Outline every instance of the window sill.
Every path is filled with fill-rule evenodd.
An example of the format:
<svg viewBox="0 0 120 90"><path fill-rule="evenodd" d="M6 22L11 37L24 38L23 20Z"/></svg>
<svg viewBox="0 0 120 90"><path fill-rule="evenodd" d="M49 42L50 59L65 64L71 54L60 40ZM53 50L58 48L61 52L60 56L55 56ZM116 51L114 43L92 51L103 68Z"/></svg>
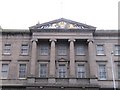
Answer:
<svg viewBox="0 0 120 90"><path fill-rule="evenodd" d="M29 56L29 54L20 54L20 56Z"/></svg>
<svg viewBox="0 0 120 90"><path fill-rule="evenodd" d="M48 79L48 77L36 77L36 79Z"/></svg>
<svg viewBox="0 0 120 90"><path fill-rule="evenodd" d="M48 55L39 55L42 56L50 56Z"/></svg>
<svg viewBox="0 0 120 90"><path fill-rule="evenodd" d="M107 56L104 54L98 54L95 56Z"/></svg>
<svg viewBox="0 0 120 90"><path fill-rule="evenodd" d="M79 55L75 55L78 56L87 56L85 54L81 55L83 54Z"/></svg>
<svg viewBox="0 0 120 90"><path fill-rule="evenodd" d="M59 77L55 78L56 79L70 79L67 77L63 77L65 78Z"/></svg>
<svg viewBox="0 0 120 90"><path fill-rule="evenodd" d="M27 79L25 78L19 78L17 79L23 80Z"/></svg>
<svg viewBox="0 0 120 90"><path fill-rule="evenodd" d="M100 81L106 81L108 79L97 79Z"/></svg>
<svg viewBox="0 0 120 90"><path fill-rule="evenodd" d="M116 54L113 56L120 56L120 54Z"/></svg>
<svg viewBox="0 0 120 90"><path fill-rule="evenodd" d="M0 80L8 80L8 78L0 78Z"/></svg>
<svg viewBox="0 0 120 90"><path fill-rule="evenodd" d="M7 56L11 56L11 53L4 53L1 55Z"/></svg>
<svg viewBox="0 0 120 90"><path fill-rule="evenodd" d="M66 55L57 55L60 56L68 56Z"/></svg>

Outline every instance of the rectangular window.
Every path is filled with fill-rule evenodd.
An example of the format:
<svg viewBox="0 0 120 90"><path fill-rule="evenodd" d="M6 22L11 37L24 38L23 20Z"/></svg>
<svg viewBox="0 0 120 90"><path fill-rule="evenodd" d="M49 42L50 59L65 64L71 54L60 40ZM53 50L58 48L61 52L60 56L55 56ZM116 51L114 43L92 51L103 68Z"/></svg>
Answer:
<svg viewBox="0 0 120 90"><path fill-rule="evenodd" d="M97 45L97 55L104 55L105 54L104 49L104 45Z"/></svg>
<svg viewBox="0 0 120 90"><path fill-rule="evenodd" d="M29 45L27 44L22 44L21 47L21 54L24 55L28 55L29 49Z"/></svg>
<svg viewBox="0 0 120 90"><path fill-rule="evenodd" d="M67 55L67 49L66 45L62 45L58 46L58 55Z"/></svg>
<svg viewBox="0 0 120 90"><path fill-rule="evenodd" d="M59 78L65 78L67 73L67 69L65 64L59 64L59 68L58 72L59 74Z"/></svg>
<svg viewBox="0 0 120 90"><path fill-rule="evenodd" d="M83 65L78 64L77 67L77 77L80 78L85 78L85 66Z"/></svg>
<svg viewBox="0 0 120 90"><path fill-rule="evenodd" d="M104 65L99 65L99 79L102 80L106 80L106 66Z"/></svg>
<svg viewBox="0 0 120 90"><path fill-rule="evenodd" d="M49 46L47 45L41 45L40 48L40 55L48 55L49 53Z"/></svg>
<svg viewBox="0 0 120 90"><path fill-rule="evenodd" d="M2 64L2 69L1 74L2 72L2 77L3 79L7 79L8 75L8 72L9 68L8 64Z"/></svg>
<svg viewBox="0 0 120 90"><path fill-rule="evenodd" d="M76 46L76 55L85 55L85 48L82 44L81 46Z"/></svg>
<svg viewBox="0 0 120 90"><path fill-rule="evenodd" d="M43 78L47 77L47 70L48 72L47 68L47 64L40 64L39 69L39 76Z"/></svg>
<svg viewBox="0 0 120 90"><path fill-rule="evenodd" d="M19 64L19 78L26 78L26 64Z"/></svg>
<svg viewBox="0 0 120 90"><path fill-rule="evenodd" d="M120 65L118 65L118 79L120 79Z"/></svg>
<svg viewBox="0 0 120 90"><path fill-rule="evenodd" d="M4 52L2 53L6 54L10 54L11 52L11 44L5 44L4 47L4 51L3 49Z"/></svg>
<svg viewBox="0 0 120 90"><path fill-rule="evenodd" d="M120 55L120 45L115 45L115 50L114 54L116 55Z"/></svg>

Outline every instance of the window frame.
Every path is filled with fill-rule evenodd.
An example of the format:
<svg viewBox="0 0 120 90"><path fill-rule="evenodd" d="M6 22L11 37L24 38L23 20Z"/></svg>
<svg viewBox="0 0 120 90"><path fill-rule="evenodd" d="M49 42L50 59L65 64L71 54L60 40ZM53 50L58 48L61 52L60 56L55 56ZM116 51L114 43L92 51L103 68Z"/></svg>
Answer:
<svg viewBox="0 0 120 90"><path fill-rule="evenodd" d="M75 53L76 55L85 55L85 46L84 45L77 45L75 46ZM81 49L83 50L81 54ZM79 50L78 50L79 49ZM79 51L79 52L78 52Z"/></svg>
<svg viewBox="0 0 120 90"><path fill-rule="evenodd" d="M67 65L65 63L60 63L58 64L58 71L57 72L58 72L58 78L67 78ZM60 65L64 65L64 67L62 68L62 72L60 72L60 70L61 68L60 68ZM64 69L64 70L63 70ZM63 75L62 75L63 74ZM62 75L62 76L61 75Z"/></svg>
<svg viewBox="0 0 120 90"><path fill-rule="evenodd" d="M21 55L29 55L29 44L25 43L26 44L21 44L21 53L20 51ZM26 47L25 48L25 46L26 46ZM23 49L23 47L24 47L24 48ZM24 50L25 50L25 51L24 52Z"/></svg>
<svg viewBox="0 0 120 90"><path fill-rule="evenodd" d="M119 44L117 45L118 44L114 45L114 55L118 56L119 55L120 55L120 54L119 51L120 53L119 47L120 49L120 45ZM116 55L116 45L117 47L118 45L117 53Z"/></svg>
<svg viewBox="0 0 120 90"><path fill-rule="evenodd" d="M1 72L1 78L4 79L8 79L9 71L9 64L7 63L2 63L2 65L1 69L2 67ZM7 70L3 70L3 65L7 65ZM6 72L6 77L3 77L3 72Z"/></svg>
<svg viewBox="0 0 120 90"><path fill-rule="evenodd" d="M77 78L86 78L86 69L85 69L85 64L77 64L77 67L76 67L76 75L77 75ZM79 66L82 66L82 69L80 70L80 67ZM78 68L80 71L78 71ZM82 71L81 71L82 70Z"/></svg>
<svg viewBox="0 0 120 90"><path fill-rule="evenodd" d="M96 55L103 56L101 55L105 55L105 45L103 44L97 44L96 47ZM102 46L102 50L98 50L98 46ZM101 52L102 51L102 53L98 53Z"/></svg>
<svg viewBox="0 0 120 90"><path fill-rule="evenodd" d="M18 75L19 79L26 79L27 75L27 64L25 63L19 63L19 68ZM25 65L25 70L23 71L21 71L20 66L21 65ZM26 72L24 73L24 77L20 77L20 73L22 72Z"/></svg>
<svg viewBox="0 0 120 90"><path fill-rule="evenodd" d="M49 45L45 44L41 44L40 47L39 52L40 50L40 54L41 56L45 56L49 55L49 50L50 52Z"/></svg>
<svg viewBox="0 0 120 90"><path fill-rule="evenodd" d="M47 78L48 76L48 63L39 63L39 75L40 78ZM40 65L43 65L41 64L46 65L45 68L45 72L47 73L41 74L41 73L40 69L41 71L41 66ZM42 72L43 72L43 71L42 70ZM42 76L41 77L41 75L42 75Z"/></svg>
<svg viewBox="0 0 120 90"><path fill-rule="evenodd" d="M118 65L118 80L120 80L120 65Z"/></svg>
<svg viewBox="0 0 120 90"><path fill-rule="evenodd" d="M61 55L66 56L67 54L67 46L64 44L59 44L58 46L57 53L59 56L63 56Z"/></svg>
<svg viewBox="0 0 120 90"><path fill-rule="evenodd" d="M98 66L98 78L99 78L99 80L107 80L107 71L106 71L106 64L99 64L99 66ZM102 67L102 69L104 68L104 70L102 70L100 69L100 66L104 66L104 67ZM103 74L104 73L104 75ZM104 76L104 77L103 77Z"/></svg>
<svg viewBox="0 0 120 90"><path fill-rule="evenodd" d="M3 49L3 54L6 55L11 55L11 50L12 46L11 43L5 43ZM9 45L9 48L6 48L6 45Z"/></svg>

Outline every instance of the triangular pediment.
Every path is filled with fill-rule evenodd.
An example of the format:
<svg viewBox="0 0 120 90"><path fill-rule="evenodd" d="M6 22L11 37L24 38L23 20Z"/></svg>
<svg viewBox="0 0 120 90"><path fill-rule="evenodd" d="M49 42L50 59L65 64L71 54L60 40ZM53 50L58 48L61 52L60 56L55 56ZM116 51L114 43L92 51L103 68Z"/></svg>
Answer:
<svg viewBox="0 0 120 90"><path fill-rule="evenodd" d="M96 27L95 27L81 23L67 19L63 18L59 18L61 19L58 19L44 23L40 24L39 23L34 26L30 27L30 29L96 29Z"/></svg>
<svg viewBox="0 0 120 90"><path fill-rule="evenodd" d="M56 61L60 62L67 62L68 60L64 58L61 58Z"/></svg>

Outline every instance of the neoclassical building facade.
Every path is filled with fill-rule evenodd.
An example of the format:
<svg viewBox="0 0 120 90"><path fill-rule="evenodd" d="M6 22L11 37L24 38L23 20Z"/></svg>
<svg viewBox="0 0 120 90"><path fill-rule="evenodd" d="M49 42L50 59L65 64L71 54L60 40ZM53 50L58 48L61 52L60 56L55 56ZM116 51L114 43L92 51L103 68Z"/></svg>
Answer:
<svg viewBox="0 0 120 90"><path fill-rule="evenodd" d="M95 27L74 21L62 18L40 24L39 23L29 28L29 30L19 29L1 29L0 40L0 56L1 54L0 61L0 82L1 90L57 90L98 90L107 89L112 90L113 88L120 89L120 45L119 41L120 39L118 30L96 30L96 27Z"/></svg>

